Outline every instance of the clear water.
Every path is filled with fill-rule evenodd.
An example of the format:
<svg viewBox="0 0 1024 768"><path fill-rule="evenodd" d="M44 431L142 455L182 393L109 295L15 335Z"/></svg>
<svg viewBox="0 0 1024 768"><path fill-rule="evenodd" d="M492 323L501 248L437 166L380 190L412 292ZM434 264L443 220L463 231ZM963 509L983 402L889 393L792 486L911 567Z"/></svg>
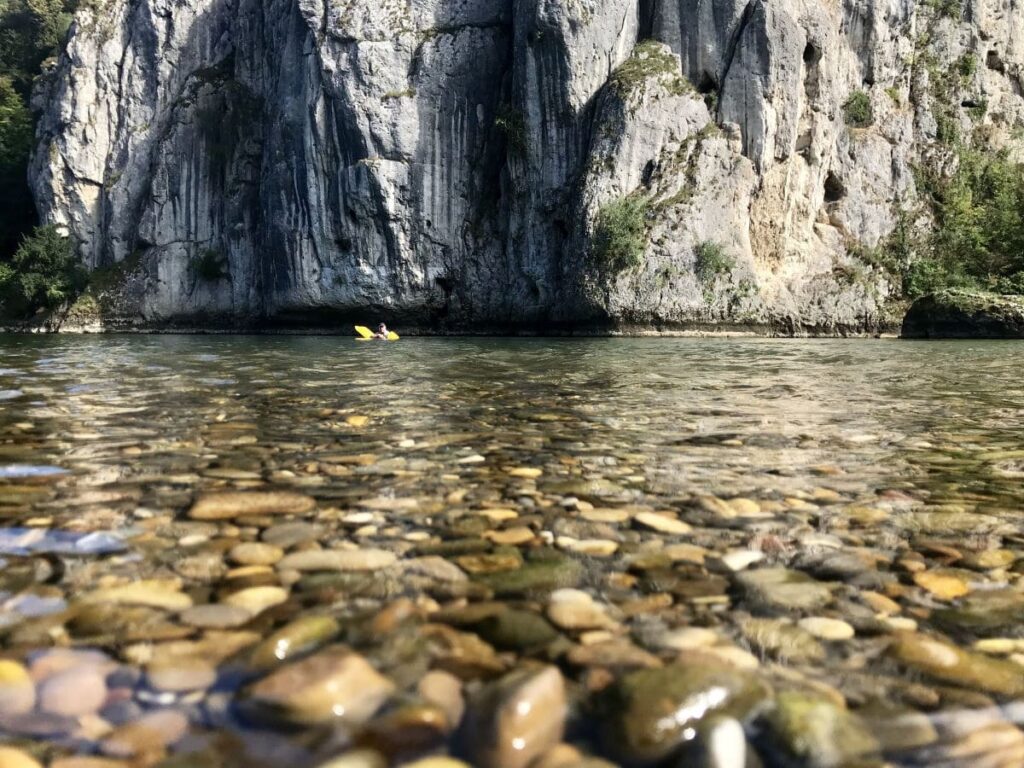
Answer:
<svg viewBox="0 0 1024 768"><path fill-rule="evenodd" d="M169 746L169 751L209 750L216 737L241 733L261 748L261 760L314 764L331 750L330 741L248 723L230 708L244 675L244 655L218 662L218 683L186 694L154 694L118 639L79 633L65 619L87 587L117 580L173 576L174 555L226 550L225 540L256 538L260 526L241 525L199 541L183 514L201 491L288 487L316 497L325 537L406 552L423 537L448 538L443 519L455 511L501 506L527 517L541 546L557 509L573 518L573 498L596 508L672 510L694 527L694 534L667 537L715 549L763 549L769 557L751 567L792 566L805 551L832 548L879 555L877 568L901 586L886 592L918 629L968 650L980 639L1024 637L1024 619L984 631L934 618L972 596L1022 588L1015 562L1024 552L1024 347L1012 342L921 343L869 340L617 339L405 339L397 343L360 343L341 337L0 336L0 523L11 529L113 534L78 545L66 535L51 552L38 536L27 550L20 530L5 534L1 656L27 663L49 646L97 647L121 665L117 707L107 701L96 715L112 726L159 707L186 712L191 732ZM883 754L899 765L1013 764L1016 745L992 747L991 764L956 750L976 727L1015 719L1006 695L930 678L926 672L887 662L880 668L887 685L930 685L936 696L916 706L937 724L937 739L922 749ZM842 693L853 712L870 699L859 674L883 653L889 630L859 631L866 618L858 613L854 640L825 643L826 657L788 665ZM736 618L758 612L726 572L724 597L691 603L677 595L665 624L713 626L769 669L788 663L752 647L736 628ZM617 555L586 560L589 591L614 607L631 596L604 586L659 534L626 526ZM31 733L22 719L6 726L10 738L42 756L95 751L104 737L83 731ZM376 531L362 533L339 519L377 497L413 499L420 512L378 511ZM943 598L914 583L916 570L953 570L970 594ZM702 496L755 501L762 512L717 523L697 501ZM317 606L299 590L254 625L263 634ZM812 614L842 619L866 587L844 584L841 600ZM23 578L27 562L41 557L67 561L40 580ZM215 601L223 589L184 581L195 602ZM966 566L965 562L991 550L1008 550L1005 563ZM644 647L640 624L659 618L622 619L627 638ZM363 640L359 650L380 667L375 642ZM355 601L337 600L326 608L347 616ZM225 712L214 717L201 704L212 696ZM361 599L359 611L384 607L388 600ZM542 469L538 478L516 477L511 468ZM580 669L562 663L567 679L582 679ZM598 752L580 727L582 749ZM876 510L860 519L851 510Z"/></svg>

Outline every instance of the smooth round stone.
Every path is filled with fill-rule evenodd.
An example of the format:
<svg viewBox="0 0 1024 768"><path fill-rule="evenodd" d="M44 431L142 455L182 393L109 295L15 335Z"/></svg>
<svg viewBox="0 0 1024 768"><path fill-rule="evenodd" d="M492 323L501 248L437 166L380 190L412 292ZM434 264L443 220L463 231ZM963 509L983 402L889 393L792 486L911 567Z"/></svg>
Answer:
<svg viewBox="0 0 1024 768"><path fill-rule="evenodd" d="M49 768L130 768L129 764L123 761L93 756L76 755L66 757L56 758L49 764Z"/></svg>
<svg viewBox="0 0 1024 768"><path fill-rule="evenodd" d="M689 562L697 564L704 564L708 552L705 548L691 544L685 543L675 543L665 547L659 552L673 562Z"/></svg>
<svg viewBox="0 0 1024 768"><path fill-rule="evenodd" d="M543 469L532 467L519 467L508 470L508 474L513 477L531 479L535 479L541 477L543 473Z"/></svg>
<svg viewBox="0 0 1024 768"><path fill-rule="evenodd" d="M746 599L779 610L811 610L822 607L832 601L832 590L828 585L817 581L801 572L782 568L767 568L740 572L734 577L745 593Z"/></svg>
<svg viewBox="0 0 1024 768"><path fill-rule="evenodd" d="M557 590L551 594L547 614L552 623L565 630L585 630L606 628L615 624L607 615L604 606L597 604L589 594L580 590L567 588Z"/></svg>
<svg viewBox="0 0 1024 768"><path fill-rule="evenodd" d="M741 720L762 705L771 692L755 674L714 663L713 659L702 659L697 663L678 663L659 668L635 671L620 678L602 692L605 720L601 733L607 746L626 763L642 765L660 764L696 735L696 728L706 715L727 714Z"/></svg>
<svg viewBox="0 0 1024 768"><path fill-rule="evenodd" d="M69 717L77 717L99 712L107 698L107 690L104 674L94 667L81 666L57 673L47 678L39 685L38 696L38 704L41 711L51 714Z"/></svg>
<svg viewBox="0 0 1024 768"><path fill-rule="evenodd" d="M531 768L569 768L584 765L584 757L578 749L566 743L561 743L546 752L531 764Z"/></svg>
<svg viewBox="0 0 1024 768"><path fill-rule="evenodd" d="M289 592L281 587L269 586L260 586L247 588L231 594L223 599L222 603L228 606L238 608L246 611L253 615L258 614L267 609L287 601L289 597Z"/></svg>
<svg viewBox="0 0 1024 768"><path fill-rule="evenodd" d="M970 588L966 581L954 574L937 571L922 571L914 575L914 582L932 595L942 600L952 600L970 593Z"/></svg>
<svg viewBox="0 0 1024 768"><path fill-rule="evenodd" d="M269 669L294 656L308 651L334 637L340 630L340 626L336 620L327 616L306 616L297 619L282 627L260 643L254 650L250 661L253 666L259 669Z"/></svg>
<svg viewBox="0 0 1024 768"><path fill-rule="evenodd" d="M320 764L316 768L387 768L388 762L386 758L377 751L366 749L351 750Z"/></svg>
<svg viewBox="0 0 1024 768"><path fill-rule="evenodd" d="M145 668L148 685L155 690L177 693L208 689L216 682L217 674L215 666L206 660L198 657L180 656L154 662Z"/></svg>
<svg viewBox="0 0 1024 768"><path fill-rule="evenodd" d="M189 518L196 520L226 520L244 516L259 516L277 514L303 514L315 508L316 502L312 497L292 492L273 491L267 492L254 492L231 492L208 494L199 498L189 511Z"/></svg>
<svg viewBox="0 0 1024 768"><path fill-rule="evenodd" d="M834 641L848 640L854 637L855 631L853 627L845 621L824 617L806 617L797 622L799 627L815 637L820 639Z"/></svg>
<svg viewBox="0 0 1024 768"><path fill-rule="evenodd" d="M708 647L715 645L721 640L720 635L711 629L696 627L686 627L668 631L658 636L655 641L655 645L659 648L682 651Z"/></svg>
<svg viewBox="0 0 1024 768"><path fill-rule="evenodd" d="M205 604L190 608L182 613L179 618L185 625L203 629L225 629L237 627L246 623L253 617L253 613L248 609L237 605L225 604Z"/></svg>
<svg viewBox="0 0 1024 768"><path fill-rule="evenodd" d="M180 585L177 581L157 580L143 580L122 586L105 588L94 591L85 597L86 602L103 602L150 607L178 611L184 610L192 606L192 598L180 591Z"/></svg>
<svg viewBox="0 0 1024 768"><path fill-rule="evenodd" d="M460 680L450 673L440 670L432 670L422 677L417 685L417 691L422 698L438 707L444 712L449 726L453 729L457 728L462 719L465 709L465 702L462 693L462 685Z"/></svg>
<svg viewBox="0 0 1024 768"><path fill-rule="evenodd" d="M937 639L914 633L905 632L897 635L889 650L890 655L902 664L943 682L988 693L1017 698L1024 696L1024 672L1013 662L962 649Z"/></svg>
<svg viewBox="0 0 1024 768"><path fill-rule="evenodd" d="M361 549L357 550L310 550L297 552L287 555L276 564L279 570L311 571L372 571L388 567L397 562L397 557L393 552L379 549Z"/></svg>
<svg viewBox="0 0 1024 768"><path fill-rule="evenodd" d="M567 536L558 536L555 543L562 550L594 557L610 557L618 551L619 543L605 539L577 539Z"/></svg>
<svg viewBox="0 0 1024 768"><path fill-rule="evenodd" d="M269 527L261 535L261 540L265 543L285 549L301 544L317 540L322 532L319 526L306 522L296 521L279 524Z"/></svg>
<svg viewBox="0 0 1024 768"><path fill-rule="evenodd" d="M760 516L762 513L761 505L755 501L750 499L738 497L726 501L726 503L734 512L738 517L751 517Z"/></svg>
<svg viewBox="0 0 1024 768"><path fill-rule="evenodd" d="M41 764L28 754L16 748L0 746L0 768L42 768Z"/></svg>
<svg viewBox="0 0 1024 768"><path fill-rule="evenodd" d="M633 520L643 527L662 533L673 535L680 535L688 533L692 530L691 526L677 518L652 512L640 512L634 516Z"/></svg>
<svg viewBox="0 0 1024 768"><path fill-rule="evenodd" d="M1003 549L993 549L970 554L964 559L964 564L970 567L986 570L1008 567L1017 560L1017 555L1013 552Z"/></svg>
<svg viewBox="0 0 1024 768"><path fill-rule="evenodd" d="M459 582L464 582L468 580L466 573L455 564L439 556L424 556L403 561L403 566L407 571L427 577L436 581Z"/></svg>
<svg viewBox="0 0 1024 768"><path fill-rule="evenodd" d="M157 753L181 739L188 731L189 723L187 718L182 712L171 709L149 711L138 719L117 728L101 741L100 748L105 755L116 757L131 757Z"/></svg>
<svg viewBox="0 0 1024 768"><path fill-rule="evenodd" d="M588 510L581 510L580 513L581 518L590 522L614 524L623 523L629 520L631 515L627 510L611 508L596 508Z"/></svg>
<svg viewBox="0 0 1024 768"><path fill-rule="evenodd" d="M879 593L870 591L860 592L859 597L865 604L878 614L886 615L899 613L901 609L899 604L888 597Z"/></svg>
<svg viewBox="0 0 1024 768"><path fill-rule="evenodd" d="M245 542L234 547L229 553L229 559L236 564L250 566L271 566L277 563L284 555L284 551L276 546L261 542Z"/></svg>
<svg viewBox="0 0 1024 768"><path fill-rule="evenodd" d="M222 578L227 568L219 553L213 552L200 552L177 560L173 565L175 573L187 580L204 584L209 584Z"/></svg>
<svg viewBox="0 0 1024 768"><path fill-rule="evenodd" d="M268 577L273 579L275 572L272 567L264 565L247 565L243 566L239 566L228 571L224 576L225 579L230 580L252 579L253 578L259 579Z"/></svg>
<svg viewBox="0 0 1024 768"><path fill-rule="evenodd" d="M401 768L474 768L468 764L452 757L428 757L412 762L403 764Z"/></svg>
<svg viewBox="0 0 1024 768"><path fill-rule="evenodd" d="M784 754L796 764L817 768L852 765L878 752L881 746L865 723L857 716L829 700L806 695L800 692L784 691L776 698L776 707L766 716L773 747Z"/></svg>
<svg viewBox="0 0 1024 768"><path fill-rule="evenodd" d="M891 631L908 631L912 632L916 630L918 626L917 621L909 617L893 616L885 616L878 620L880 624Z"/></svg>
<svg viewBox="0 0 1024 768"><path fill-rule="evenodd" d="M468 711L469 750L473 757L474 765L492 768L525 768L535 759L559 743L563 736L568 707L564 680L556 667L549 666L536 670L517 670L486 687L473 701Z"/></svg>
<svg viewBox="0 0 1024 768"><path fill-rule="evenodd" d="M479 510L478 514L483 517L495 522L502 522L519 517L518 513L512 509L498 508L488 508Z"/></svg>
<svg viewBox="0 0 1024 768"><path fill-rule="evenodd" d="M9 715L16 715L28 712L34 708L36 701L36 692L35 685L27 669L17 661L5 660L0 660L0 714Z"/></svg>
<svg viewBox="0 0 1024 768"><path fill-rule="evenodd" d="M361 724L370 719L391 696L395 689L394 684L378 672L361 656L342 646L336 646L282 667L251 686L248 692L248 700L260 708L265 708L290 723L311 725L340 719L355 724Z"/></svg>
<svg viewBox="0 0 1024 768"><path fill-rule="evenodd" d="M694 768L744 768L748 765L746 736L742 725L735 718L718 716L701 723L697 733L698 761L694 764Z"/></svg>
<svg viewBox="0 0 1024 768"><path fill-rule="evenodd" d="M33 658L29 667L29 671L34 680L40 681L58 673L80 667L102 668L106 672L112 671L114 665L106 654L101 651L64 648L55 648L46 651Z"/></svg>
<svg viewBox="0 0 1024 768"><path fill-rule="evenodd" d="M792 663L821 662L825 657L825 650L818 640L801 628L795 626L784 620L751 617L740 620L740 629L752 648L761 655Z"/></svg>
<svg viewBox="0 0 1024 768"><path fill-rule="evenodd" d="M533 541L536 537L534 532L529 528L521 526L495 531L487 531L483 534L483 538L487 539L498 545L505 545L514 546L527 543Z"/></svg>
<svg viewBox="0 0 1024 768"><path fill-rule="evenodd" d="M483 574L514 570L522 566L522 558L516 550L512 552L498 552L486 554L478 554L464 555L456 558L456 563L467 572L474 574Z"/></svg>
<svg viewBox="0 0 1024 768"><path fill-rule="evenodd" d="M720 558L721 563L729 570L735 572L741 571L758 562L764 559L765 555L763 552L755 550L738 550L723 554Z"/></svg>
<svg viewBox="0 0 1024 768"><path fill-rule="evenodd" d="M975 642L973 646L974 650L988 654L1001 655L1006 655L1024 652L1024 639L1010 638L987 638Z"/></svg>

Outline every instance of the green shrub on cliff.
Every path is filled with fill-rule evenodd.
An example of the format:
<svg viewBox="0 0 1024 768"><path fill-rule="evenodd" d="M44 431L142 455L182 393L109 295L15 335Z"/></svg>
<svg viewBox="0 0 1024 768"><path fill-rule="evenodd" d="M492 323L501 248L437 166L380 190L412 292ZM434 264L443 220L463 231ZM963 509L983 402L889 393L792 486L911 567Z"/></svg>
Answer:
<svg viewBox="0 0 1024 768"><path fill-rule="evenodd" d="M735 268L735 260L726 254L722 245L716 242L708 240L698 244L695 250L695 271L700 281L704 283L710 283L720 276L727 274Z"/></svg>
<svg viewBox="0 0 1024 768"><path fill-rule="evenodd" d="M87 281L87 273L74 256L71 239L61 235L56 227L51 225L37 228L32 234L24 238L9 262L0 263L0 309L7 317L24 317L42 309L52 309L73 298L85 288Z"/></svg>
<svg viewBox="0 0 1024 768"><path fill-rule="evenodd" d="M594 254L598 264L605 273L616 273L642 265L647 238L647 227L646 220L649 202L645 196L633 194L607 204L598 211L593 242Z"/></svg>
<svg viewBox="0 0 1024 768"><path fill-rule="evenodd" d="M916 169L916 184L934 223L926 230L915 230L903 219L885 244L865 258L901 278L903 294L913 298L951 288L983 290L1005 293L1024 293L1024 165L1014 162L1007 153L960 147L955 156L955 170L949 173L934 167Z"/></svg>
<svg viewBox="0 0 1024 768"><path fill-rule="evenodd" d="M869 94L861 90L857 90L852 93L843 106L844 118L847 125L858 128L865 128L871 125L874 120L873 110Z"/></svg>

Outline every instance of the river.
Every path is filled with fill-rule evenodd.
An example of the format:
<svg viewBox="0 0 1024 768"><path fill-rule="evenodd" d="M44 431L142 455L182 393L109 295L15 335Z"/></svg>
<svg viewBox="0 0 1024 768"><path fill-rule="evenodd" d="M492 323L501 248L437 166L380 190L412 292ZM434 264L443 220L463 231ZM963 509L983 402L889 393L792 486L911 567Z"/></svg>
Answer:
<svg viewBox="0 0 1024 768"><path fill-rule="evenodd" d="M1024 345L1018 343L736 339L416 339L367 343L337 337L0 335L0 731L18 751L60 768L101 768L73 757L100 754L113 765L404 766L433 754L492 768L623 765L741 766L743 752L770 766L907 765L1024 765L1024 734L1018 729L1024 686Z"/></svg>

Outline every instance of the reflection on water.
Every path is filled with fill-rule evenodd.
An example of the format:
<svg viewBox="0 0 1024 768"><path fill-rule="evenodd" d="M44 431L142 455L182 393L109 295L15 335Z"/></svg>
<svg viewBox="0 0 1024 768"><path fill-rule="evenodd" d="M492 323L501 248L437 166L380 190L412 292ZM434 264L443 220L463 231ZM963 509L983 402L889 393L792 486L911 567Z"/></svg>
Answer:
<svg viewBox="0 0 1024 768"><path fill-rule="evenodd" d="M757 340L405 340L396 344L358 344L345 338L156 337L0 337L0 726L10 743L43 761L93 753L127 765L151 765L176 756L188 765L316 765L345 752L350 765L393 765L445 752L484 766L654 764L732 765L729 749L756 753L765 765L1024 765L1018 701L1024 699L1024 560L1024 344Z"/></svg>

